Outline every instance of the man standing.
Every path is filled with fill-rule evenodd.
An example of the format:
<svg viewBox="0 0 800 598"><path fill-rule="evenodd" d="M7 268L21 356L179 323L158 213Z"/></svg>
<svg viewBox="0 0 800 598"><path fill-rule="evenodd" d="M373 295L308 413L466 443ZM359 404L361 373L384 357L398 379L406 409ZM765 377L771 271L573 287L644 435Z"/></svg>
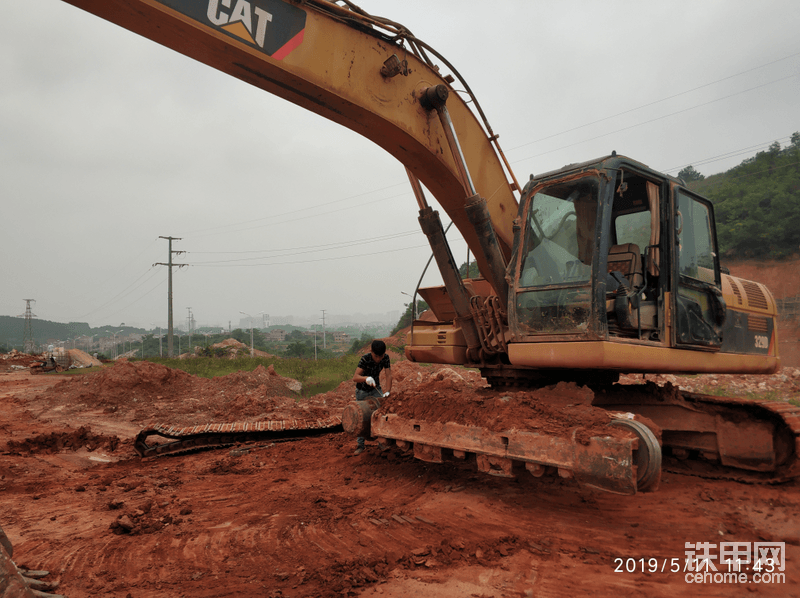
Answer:
<svg viewBox="0 0 800 598"><path fill-rule="evenodd" d="M357 401L364 400L369 397L383 398L389 396L392 386L392 376L389 357L386 353L386 344L380 340L373 340L371 347L371 352L362 356L353 377L356 387L355 397ZM365 437L357 437L357 447L354 454L359 456L365 449ZM385 369L386 392L382 390L380 382L380 372Z"/></svg>

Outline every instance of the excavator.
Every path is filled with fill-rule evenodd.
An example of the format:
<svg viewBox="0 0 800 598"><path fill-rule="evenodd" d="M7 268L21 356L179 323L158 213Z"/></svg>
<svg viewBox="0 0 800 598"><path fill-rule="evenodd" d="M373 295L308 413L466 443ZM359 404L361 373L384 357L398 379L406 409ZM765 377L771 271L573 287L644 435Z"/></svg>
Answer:
<svg viewBox="0 0 800 598"><path fill-rule="evenodd" d="M68 0L64 1L351 129L382 147L404 165L418 205L420 223L445 284L418 290L431 309L427 317L415 320L405 356L411 361L478 368L492 387L505 391L544 387L565 380L594 389L593 405L608 412L609 423L628 432L579 439L514 428L498 432L481 425L421 421L381 409L379 400L352 403L340 416L323 420L204 425L179 429L167 424L149 426L136 437L135 446L142 457L253 438L297 436L343 430L355 435L370 435L428 462L473 458L480 470L500 477L555 472L590 487L625 495L657 489L664 454L696 474L764 482L784 481L800 475L800 409L784 402L754 401L684 392L672 387L615 384L620 374L699 373L770 374L779 369L776 302L766 286L729 275L720 264L712 203L688 189L684 182L616 152L532 177L522 186L514 174L473 90L449 61L399 23L369 14L348 0ZM428 204L427 189L462 234L479 267L479 278L461 279L438 212ZM169 442L147 443L153 435Z"/></svg>
<svg viewBox="0 0 800 598"><path fill-rule="evenodd" d="M339 428L412 451L419 459L474 458L480 471L510 477L522 467L535 475L553 471L589 486L626 495L657 488L663 454L715 475L774 482L797 476L800 409L782 402L761 402L694 394L648 384L615 385L621 373L774 373L779 367L775 301L766 286L729 275L720 264L712 204L677 179L616 153L535 176L519 184L473 90L449 61L399 23L369 14L348 0L66 0L73 5L340 124L375 142L404 165L418 205L420 226L428 239L444 285L419 290L431 313L415 322L405 356L412 361L477 368L493 388L511 391L569 381L594 389L593 405L608 412L610 422L628 433L595 437L588 443L527 430L492 431L481 425L432 424L380 410L380 401L349 405L340 418L308 422L264 422L260 424L214 424L177 429L167 424L150 426L138 435L135 445L143 456L265 434L310 434ZM425 190L432 195L463 236L478 265L481 277L461 280L438 212L429 205ZM175 441L147 444L152 435Z"/></svg>
<svg viewBox="0 0 800 598"><path fill-rule="evenodd" d="M374 16L347 0L64 0L68 3L349 128L384 148L404 166L419 208L419 220L445 284L418 290L431 311L414 322L405 354L411 361L477 368L492 387L504 392L544 387L567 380L593 389L592 405L607 412L609 426L627 433L580 438L517 428L495 431L480 423L428 422L382 409L378 399L351 403L338 418L203 425L185 428L156 423L139 432L134 448L144 457L251 439L293 437L338 431L371 436L429 462L470 458L487 474L509 478L526 471L535 476L556 472L589 487L625 495L657 489L665 456L697 475L774 483L800 475L800 409L787 403L704 395L652 384L617 385L620 374L697 373L770 374L779 368L776 301L764 285L733 277L720 264L712 203L688 189L684 182L616 152L535 176L519 184L471 87L447 59L396 21ZM427 189L461 233L479 266L479 278L461 279L438 212L428 204ZM0 560L13 578L11 558Z"/></svg>

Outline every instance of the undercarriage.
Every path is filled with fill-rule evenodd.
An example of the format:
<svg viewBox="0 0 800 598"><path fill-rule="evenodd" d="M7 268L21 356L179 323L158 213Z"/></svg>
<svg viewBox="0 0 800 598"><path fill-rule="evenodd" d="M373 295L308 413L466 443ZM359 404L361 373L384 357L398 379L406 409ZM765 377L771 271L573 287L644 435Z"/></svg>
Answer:
<svg viewBox="0 0 800 598"><path fill-rule="evenodd" d="M732 479L750 483L780 483L800 476L800 408L782 401L758 401L685 392L668 383L662 386L649 382L642 384L614 384L592 385L591 402L583 407L603 416L603 425L590 427L566 417L557 430L533 428L525 419L500 427L479 421L443 421L401 413L375 399L348 404L341 417L312 420L286 420L251 423L212 424L180 428L164 424L149 426L140 432L133 445L142 457L170 454L243 442L291 439L340 432L376 438L381 445L411 452L422 461L440 463L449 460L473 461L479 471L499 477L556 475L599 490L628 495L658 489L662 469L706 477ZM498 401L513 401L518 394L504 392L497 391ZM498 410L490 406L485 413L486 420ZM546 400L547 388L540 390L538 401Z"/></svg>

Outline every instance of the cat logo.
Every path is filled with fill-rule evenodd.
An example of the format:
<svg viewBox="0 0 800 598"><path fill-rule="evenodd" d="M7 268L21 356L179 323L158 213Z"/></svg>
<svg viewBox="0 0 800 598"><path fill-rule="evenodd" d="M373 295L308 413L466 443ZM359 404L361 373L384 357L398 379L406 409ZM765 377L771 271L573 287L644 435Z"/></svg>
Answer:
<svg viewBox="0 0 800 598"><path fill-rule="evenodd" d="M273 15L258 6L252 6L248 0L237 0L232 10L228 13L221 9L225 8L230 9L232 0L209 0L207 16L210 22L220 27L231 34L259 47L264 49L265 37L268 23L272 21ZM255 34L254 31L254 20L255 22Z"/></svg>
<svg viewBox="0 0 800 598"><path fill-rule="evenodd" d="M306 20L306 12L298 6L279 0L209 0L202 2L195 0L157 0L162 4L168 6L193 19L206 25L210 25L276 59L281 60L302 43Z"/></svg>

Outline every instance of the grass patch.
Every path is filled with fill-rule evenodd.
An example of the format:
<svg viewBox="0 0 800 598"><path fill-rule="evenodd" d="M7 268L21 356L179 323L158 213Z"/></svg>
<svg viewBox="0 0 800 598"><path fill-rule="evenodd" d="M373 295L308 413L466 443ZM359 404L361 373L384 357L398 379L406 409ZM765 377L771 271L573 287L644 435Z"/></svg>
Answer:
<svg viewBox="0 0 800 598"><path fill-rule="evenodd" d="M705 394L715 396L733 396L734 394L726 387L714 386L710 386L704 385L699 390L700 394Z"/></svg>
<svg viewBox="0 0 800 598"><path fill-rule="evenodd" d="M749 400L760 401L784 401L785 399L783 395L779 391L773 390L768 391L764 391L763 393L753 392L752 391L745 394L744 397Z"/></svg>
<svg viewBox="0 0 800 598"><path fill-rule="evenodd" d="M109 366L101 365L103 366L94 366L87 368L80 368L68 369L63 372L59 373L59 375L70 376L78 376L98 372Z"/></svg>
<svg viewBox="0 0 800 598"><path fill-rule="evenodd" d="M209 378L228 375L236 371L253 371L260 365L266 368L271 365L279 375L295 379L303 385L302 396L311 396L329 391L337 387L341 382L351 379L357 366L360 355L345 355L332 359L318 360L298 358L264 357L240 357L234 360L203 357L182 360L154 357L146 360L202 377Z"/></svg>

